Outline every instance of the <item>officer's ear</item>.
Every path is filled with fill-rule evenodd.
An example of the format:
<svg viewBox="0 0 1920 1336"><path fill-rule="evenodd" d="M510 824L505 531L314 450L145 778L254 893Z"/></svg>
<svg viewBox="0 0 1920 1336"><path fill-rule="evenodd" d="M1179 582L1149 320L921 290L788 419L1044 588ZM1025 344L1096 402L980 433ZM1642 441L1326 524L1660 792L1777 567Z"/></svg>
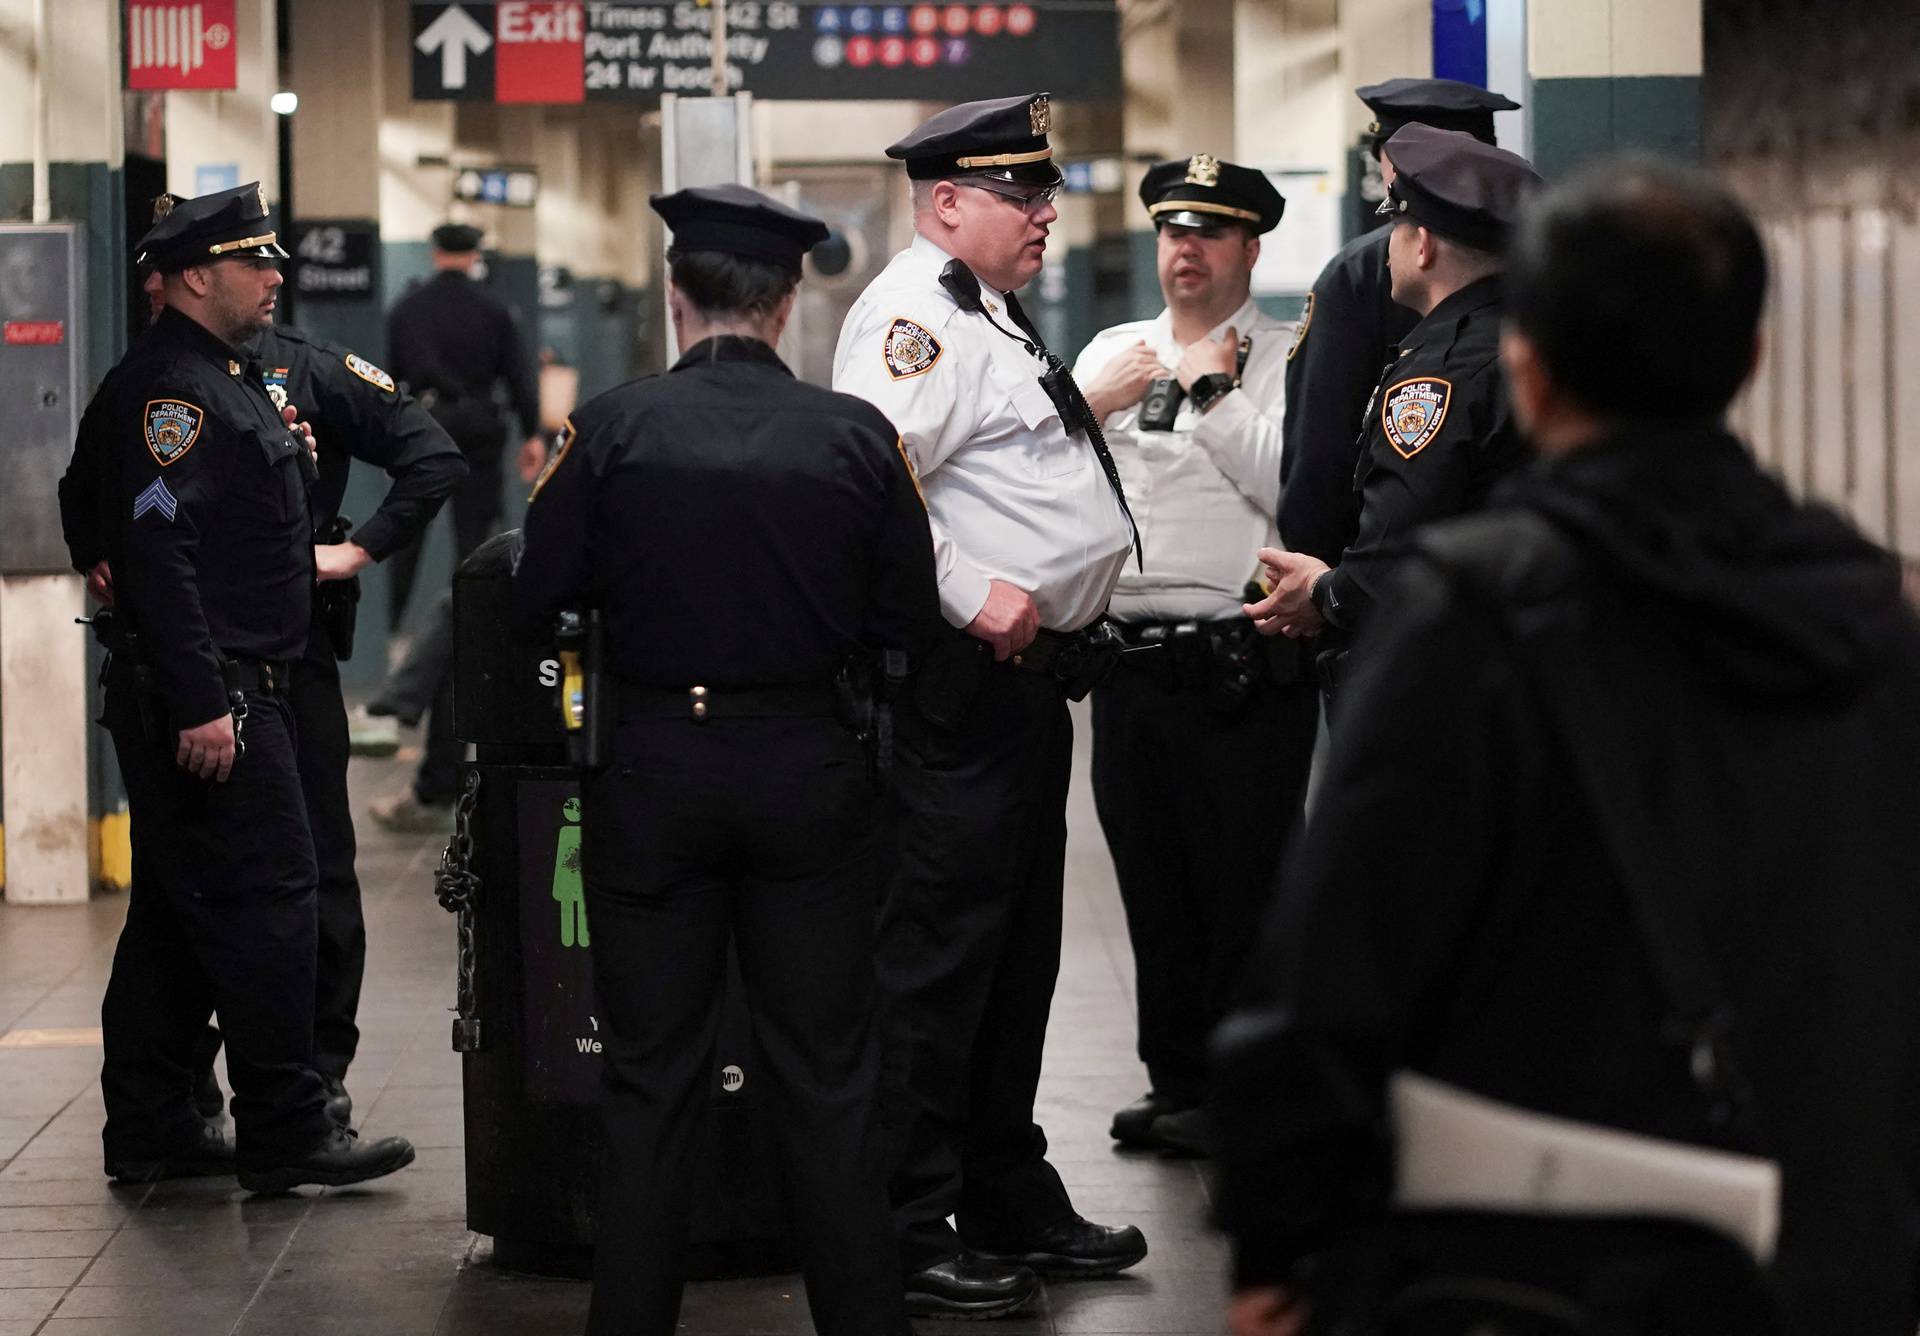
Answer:
<svg viewBox="0 0 1920 1336"><path fill-rule="evenodd" d="M210 293L213 283L211 266L199 265L191 265L179 271L181 280L194 296L204 298Z"/></svg>
<svg viewBox="0 0 1920 1336"><path fill-rule="evenodd" d="M949 227L958 227L961 221L960 197L962 188L952 181L942 180L934 183L929 194L930 203L936 216Z"/></svg>

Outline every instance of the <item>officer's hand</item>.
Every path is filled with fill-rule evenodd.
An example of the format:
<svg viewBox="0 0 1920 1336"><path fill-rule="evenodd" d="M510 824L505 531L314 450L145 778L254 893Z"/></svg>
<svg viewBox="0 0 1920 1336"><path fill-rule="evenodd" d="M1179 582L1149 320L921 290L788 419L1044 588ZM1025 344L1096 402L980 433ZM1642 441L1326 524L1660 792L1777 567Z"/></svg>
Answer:
<svg viewBox="0 0 1920 1336"><path fill-rule="evenodd" d="M1138 404L1144 396L1151 380L1171 374L1143 340L1111 359L1083 388L1083 394L1096 416L1103 422L1111 415Z"/></svg>
<svg viewBox="0 0 1920 1336"><path fill-rule="evenodd" d="M1190 391L1194 381L1205 375L1216 374L1233 375L1237 367L1239 335L1234 327L1229 326L1219 341L1211 341L1204 338L1186 348L1174 373L1183 389Z"/></svg>
<svg viewBox="0 0 1920 1336"><path fill-rule="evenodd" d="M1231 1336L1298 1336L1305 1331L1307 1312L1304 1304L1282 1286L1242 1288L1230 1301L1226 1317L1226 1327Z"/></svg>
<svg viewBox="0 0 1920 1336"><path fill-rule="evenodd" d="M1324 620L1310 600L1313 582L1330 569L1326 563L1308 555L1264 547L1257 553L1273 591L1265 599L1243 605L1243 612L1253 620L1260 633L1265 635L1284 634L1291 638L1315 635L1324 627Z"/></svg>
<svg viewBox="0 0 1920 1336"><path fill-rule="evenodd" d="M115 599L112 575L108 561L102 560L87 573L85 584L87 593L97 602L110 607L114 605Z"/></svg>
<svg viewBox="0 0 1920 1336"><path fill-rule="evenodd" d="M537 477L545 464L547 453L546 443L543 435L535 434L527 438L520 449L517 462L519 473L523 482L532 483Z"/></svg>
<svg viewBox="0 0 1920 1336"><path fill-rule="evenodd" d="M369 553L357 544L349 541L337 544L315 546L314 552L317 583L351 579L372 562Z"/></svg>
<svg viewBox="0 0 1920 1336"><path fill-rule="evenodd" d="M1032 599L1024 590L1002 581L992 580L985 604L966 628L967 632L993 646L995 661L1003 661L1032 644L1039 628L1039 617Z"/></svg>
<svg viewBox="0 0 1920 1336"><path fill-rule="evenodd" d="M236 757L234 722L231 714L222 714L211 721L179 732L176 763L199 778L225 782L231 773Z"/></svg>
<svg viewBox="0 0 1920 1336"><path fill-rule="evenodd" d="M298 410L296 406L290 405L281 410L283 421L301 435L310 453L317 457L317 444L310 423L298 420Z"/></svg>

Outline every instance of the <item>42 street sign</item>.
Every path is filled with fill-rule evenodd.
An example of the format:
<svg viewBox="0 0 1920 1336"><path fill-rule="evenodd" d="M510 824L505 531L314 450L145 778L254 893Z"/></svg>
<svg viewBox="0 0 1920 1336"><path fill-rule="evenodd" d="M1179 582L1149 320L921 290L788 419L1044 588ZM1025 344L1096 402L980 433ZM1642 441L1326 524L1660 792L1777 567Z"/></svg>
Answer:
<svg viewBox="0 0 1920 1336"><path fill-rule="evenodd" d="M965 100L1012 88L1047 89L1064 98L1109 98L1120 91L1116 0L971 0L967 3L844 4L817 0L728 0L726 40L728 91L747 89L764 98ZM413 95L418 100L467 99L507 103L656 102L662 92L705 93L712 83L712 10L703 0L498 0L494 4L416 0L412 7Z"/></svg>

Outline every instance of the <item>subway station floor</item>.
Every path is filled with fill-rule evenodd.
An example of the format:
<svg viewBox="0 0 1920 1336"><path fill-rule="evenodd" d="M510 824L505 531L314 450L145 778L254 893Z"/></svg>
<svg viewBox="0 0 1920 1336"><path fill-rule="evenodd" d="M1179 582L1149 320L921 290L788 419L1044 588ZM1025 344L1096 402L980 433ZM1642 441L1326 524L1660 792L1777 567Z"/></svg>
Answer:
<svg viewBox="0 0 1920 1336"><path fill-rule="evenodd" d="M431 873L442 839L383 834L363 814L366 802L402 787L412 768L402 759L353 762L370 944L360 1054L347 1080L365 1133L408 1135L420 1151L414 1166L365 1187L255 1199L230 1180L182 1181L115 1189L101 1174L98 1009L125 905L119 896L72 908L0 907L0 1336L559 1336L583 1330L588 1286L511 1274L492 1266L489 1240L465 1229L459 1058L448 1049L454 954L453 921L431 897ZM1040 1118L1079 1210L1098 1222L1137 1222L1149 1237L1150 1256L1129 1274L1103 1280L1055 1283L1015 1317L985 1325L921 1322L919 1331L1024 1336L1046 1333L1218 1333L1222 1328L1226 1247L1205 1225L1206 1182L1195 1163L1114 1152L1106 1132L1110 1112L1146 1087L1133 1051L1130 949L1086 781L1087 721L1082 710L1067 873L1066 940L1042 1086ZM703 1336L782 1336L813 1331L796 1275L691 1284L680 1329Z"/></svg>

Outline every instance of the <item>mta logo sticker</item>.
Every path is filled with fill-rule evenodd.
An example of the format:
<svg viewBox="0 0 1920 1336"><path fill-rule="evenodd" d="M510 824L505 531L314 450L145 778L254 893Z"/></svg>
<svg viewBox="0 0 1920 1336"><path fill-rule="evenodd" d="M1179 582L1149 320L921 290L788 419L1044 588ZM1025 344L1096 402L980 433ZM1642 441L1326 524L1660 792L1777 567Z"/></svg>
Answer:
<svg viewBox="0 0 1920 1336"><path fill-rule="evenodd" d="M348 353L345 357L345 363L349 370L362 379L389 393L394 392L396 388L393 378L382 369L356 354Z"/></svg>
<svg viewBox="0 0 1920 1336"><path fill-rule="evenodd" d="M895 318L887 333L885 343L885 358L889 375L895 380L913 377L931 370L942 354L942 346L933 334L915 322L904 318Z"/></svg>
<svg viewBox="0 0 1920 1336"><path fill-rule="evenodd" d="M199 406L178 399L160 399L147 401L144 417L144 437L151 454L164 467L184 456L197 440L205 421L205 412Z"/></svg>
<svg viewBox="0 0 1920 1336"><path fill-rule="evenodd" d="M169 523L174 519L178 508L177 500L165 485L163 478L155 478L153 482L135 498L132 517L135 521L151 511L158 511Z"/></svg>
<svg viewBox="0 0 1920 1336"><path fill-rule="evenodd" d="M1400 382L1388 389L1382 409L1383 430L1390 445L1404 458L1410 459L1429 445L1439 432L1446 416L1452 388L1449 381L1436 378L1419 378Z"/></svg>

